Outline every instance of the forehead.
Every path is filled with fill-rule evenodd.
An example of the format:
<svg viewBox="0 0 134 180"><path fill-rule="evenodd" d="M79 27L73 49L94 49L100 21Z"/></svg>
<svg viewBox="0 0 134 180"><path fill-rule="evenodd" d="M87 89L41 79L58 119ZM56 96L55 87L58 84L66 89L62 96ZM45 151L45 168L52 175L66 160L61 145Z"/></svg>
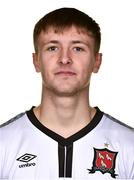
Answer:
<svg viewBox="0 0 134 180"><path fill-rule="evenodd" d="M94 39L92 33L91 33L84 29L73 26L65 28L63 28L50 27L45 31L41 31L41 33L39 35L38 39L38 43L51 40L64 40L65 42L65 39L69 41L70 40L80 40L88 42L89 41L93 43L94 41Z"/></svg>

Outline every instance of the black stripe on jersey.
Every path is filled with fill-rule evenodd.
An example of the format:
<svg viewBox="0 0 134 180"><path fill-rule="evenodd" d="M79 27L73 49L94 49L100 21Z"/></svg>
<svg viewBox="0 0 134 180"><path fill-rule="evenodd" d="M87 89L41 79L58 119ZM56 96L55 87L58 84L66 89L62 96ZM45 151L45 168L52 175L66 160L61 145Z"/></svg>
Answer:
<svg viewBox="0 0 134 180"><path fill-rule="evenodd" d="M72 144L68 146L63 146L59 144L58 145L58 150L59 166L59 177L72 177L72 167L73 151L73 144Z"/></svg>
<svg viewBox="0 0 134 180"><path fill-rule="evenodd" d="M54 132L46 127L42 124L40 122L36 117L33 111L34 106L33 108L32 106L31 110L27 111L26 113L29 119L34 126L47 135L59 143L63 146L67 146L71 144L75 141L76 141L84 136L94 129L99 123L101 120L104 113L102 111L101 112L97 106L96 109L97 110L95 115L90 123L79 131L71 136L67 138L65 138Z"/></svg>
<svg viewBox="0 0 134 180"><path fill-rule="evenodd" d="M72 177L72 167L73 161L72 163L73 155L73 144L70 145L65 148L67 148L66 159L66 177Z"/></svg>
<svg viewBox="0 0 134 180"><path fill-rule="evenodd" d="M58 146L58 153L59 167L59 177L64 177L64 172L65 158L65 150L63 145L62 147L59 143Z"/></svg>

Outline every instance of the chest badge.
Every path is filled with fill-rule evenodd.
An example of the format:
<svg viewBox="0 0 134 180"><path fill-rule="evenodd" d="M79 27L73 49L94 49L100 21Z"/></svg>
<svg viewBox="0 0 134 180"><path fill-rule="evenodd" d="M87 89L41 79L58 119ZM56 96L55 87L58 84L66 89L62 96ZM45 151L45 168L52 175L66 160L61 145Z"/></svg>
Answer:
<svg viewBox="0 0 134 180"><path fill-rule="evenodd" d="M115 167L116 157L118 152L114 152L109 150L106 148L102 149L98 149L94 148L94 156L92 169L88 169L89 171L89 173L96 173L94 172L99 171L103 174L108 173L110 173L113 178L117 178L115 177L119 175L115 174Z"/></svg>

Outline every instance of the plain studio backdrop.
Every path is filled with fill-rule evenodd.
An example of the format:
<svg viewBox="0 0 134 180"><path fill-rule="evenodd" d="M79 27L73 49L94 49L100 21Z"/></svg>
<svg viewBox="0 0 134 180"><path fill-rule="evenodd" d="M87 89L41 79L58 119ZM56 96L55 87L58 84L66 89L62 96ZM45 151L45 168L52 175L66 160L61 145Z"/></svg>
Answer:
<svg viewBox="0 0 134 180"><path fill-rule="evenodd" d="M102 38L101 51L103 54L103 60L101 68L98 74L93 74L90 90L90 102L92 106L97 106L102 110L129 125L134 127L133 107L134 95L134 49L134 19L133 21L134 13L133 8L134 10L133 0L78 0L35 0L31 1L23 0L1 0L0 3L0 123L5 122L19 113L29 109L34 105L38 105L40 101L41 91L41 76L35 72L32 62L33 43L32 36L34 26L37 21L48 12L57 8L66 7L74 7L83 11L96 20L100 25L102 32Z"/></svg>

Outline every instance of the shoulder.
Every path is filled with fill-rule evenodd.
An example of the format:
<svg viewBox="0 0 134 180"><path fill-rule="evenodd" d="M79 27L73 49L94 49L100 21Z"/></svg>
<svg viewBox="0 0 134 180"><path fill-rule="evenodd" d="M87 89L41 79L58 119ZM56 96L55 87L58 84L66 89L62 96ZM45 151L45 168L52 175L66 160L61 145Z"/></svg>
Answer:
<svg viewBox="0 0 134 180"><path fill-rule="evenodd" d="M115 138L121 140L119 141L130 142L130 143L134 142L134 128L129 126L121 121L115 118L108 114L104 113L104 121L105 127L108 131L108 134L112 136L112 138Z"/></svg>
<svg viewBox="0 0 134 180"><path fill-rule="evenodd" d="M108 114L104 113L104 117L106 118L107 122L111 124L113 128L114 127L119 128L121 130L126 131L130 131L134 132L134 128L126 124L119 120Z"/></svg>
<svg viewBox="0 0 134 180"><path fill-rule="evenodd" d="M121 162L123 162L125 170L124 169L124 173L126 173L126 177L132 177L134 172L134 160L133 156L134 148L134 128L129 126L128 125L113 117L109 115L104 113L104 126L106 130L104 133L105 134L106 134L108 142L110 142L112 148L117 152L118 152L118 160L121 167Z"/></svg>
<svg viewBox="0 0 134 180"><path fill-rule="evenodd" d="M26 114L24 111L23 113L21 113L12 118L6 122L0 125L0 141L3 141L7 139L8 141L11 137L15 136L14 137L19 135L21 132L24 126L25 126Z"/></svg>
<svg viewBox="0 0 134 180"><path fill-rule="evenodd" d="M25 113L26 112L23 112L19 114L9 120L4 123L0 125L0 129L8 127L15 123L16 123L16 121L23 117Z"/></svg>
<svg viewBox="0 0 134 180"><path fill-rule="evenodd" d="M24 112L23 112L19 114L9 120L4 123L0 125L0 130L2 130L10 128L13 126L17 126L24 117L26 113Z"/></svg>

